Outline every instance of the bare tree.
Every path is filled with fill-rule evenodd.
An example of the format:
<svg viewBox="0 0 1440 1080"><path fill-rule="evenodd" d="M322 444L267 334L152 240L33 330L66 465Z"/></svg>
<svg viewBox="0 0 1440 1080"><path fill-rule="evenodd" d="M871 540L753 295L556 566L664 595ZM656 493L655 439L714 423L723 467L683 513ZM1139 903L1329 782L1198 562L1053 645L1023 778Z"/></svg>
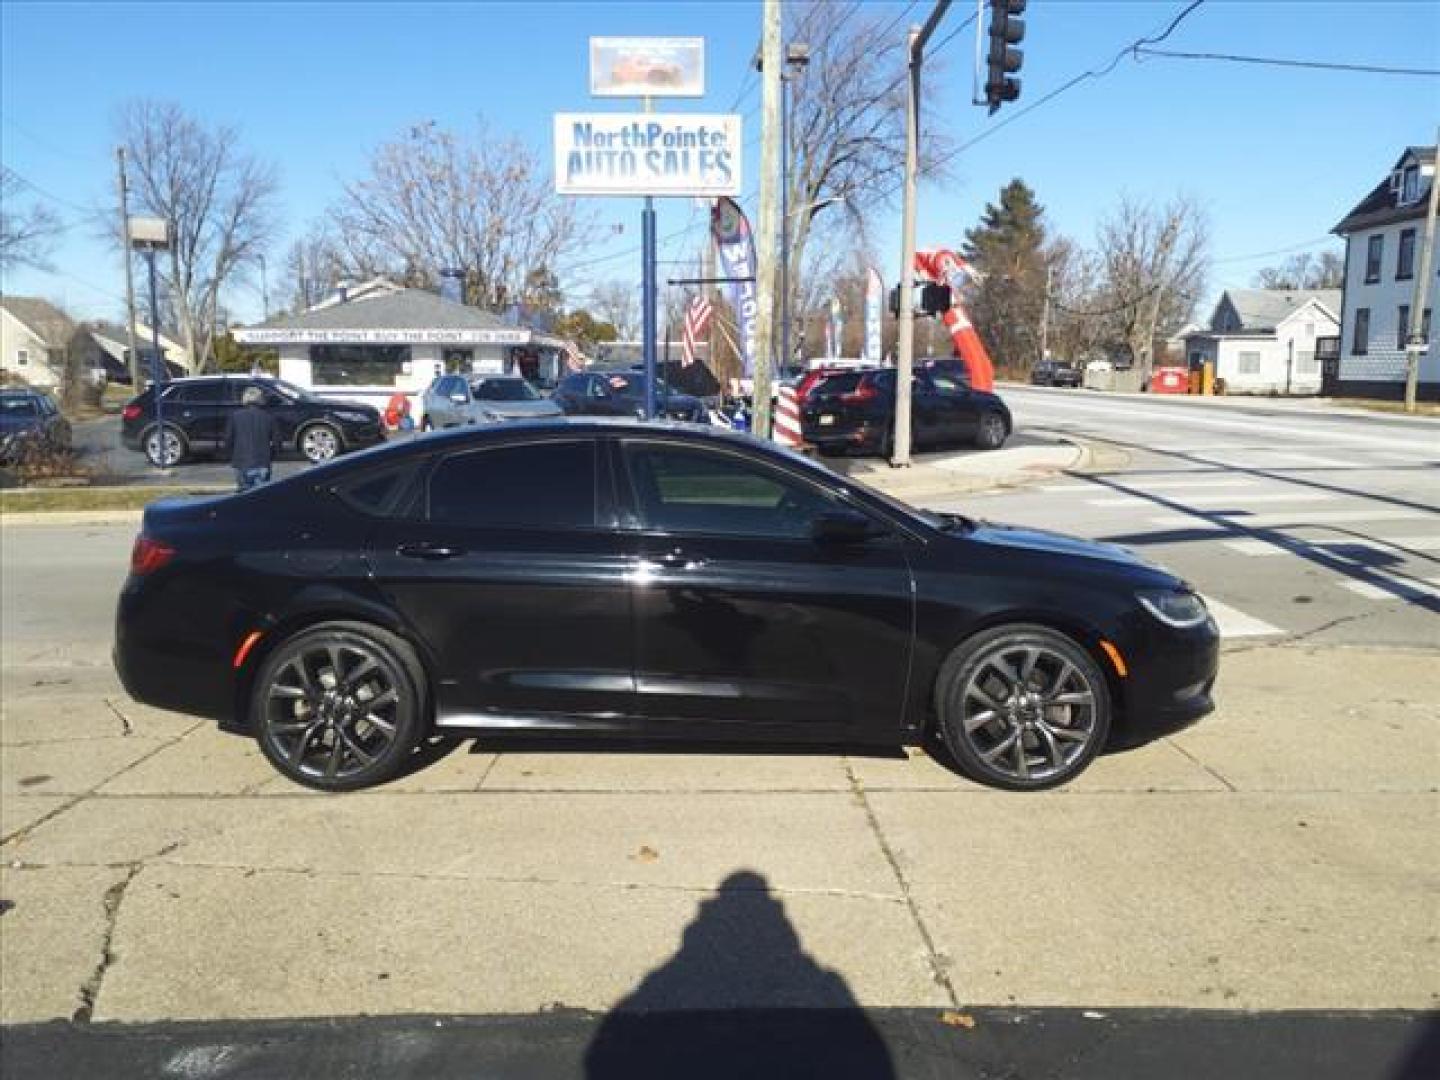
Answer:
<svg viewBox="0 0 1440 1080"><path fill-rule="evenodd" d="M1271 289L1337 289L1343 286L1345 269L1343 256L1333 251L1305 252L1290 256L1278 265L1264 268L1255 275L1256 287Z"/></svg>
<svg viewBox="0 0 1440 1080"><path fill-rule="evenodd" d="M597 318L614 326L620 340L638 340L641 334L640 290L638 285L617 281L600 283L592 289L589 308ZM667 290L665 299L669 300L669 292L674 290Z"/></svg>
<svg viewBox="0 0 1440 1080"><path fill-rule="evenodd" d="M0 271L7 271L21 266L48 269L48 260L57 239L64 229L57 216L47 207L37 202L23 209L17 205L27 185L20 177L8 169L0 167Z"/></svg>
<svg viewBox="0 0 1440 1080"><path fill-rule="evenodd" d="M306 310L332 294L341 282L350 277L369 278L375 274L357 274L348 266L345 254L323 222L291 242L283 259L279 292L284 309L296 313Z"/></svg>
<svg viewBox="0 0 1440 1080"><path fill-rule="evenodd" d="M1156 335L1175 332L1191 315L1207 274L1208 226L1204 211L1191 197L1179 195L1162 206L1123 195L1117 209L1100 223L1098 252L1103 285L1100 297L1116 343L1125 345L1142 378L1147 378L1153 366L1153 352Z"/></svg>
<svg viewBox="0 0 1440 1080"><path fill-rule="evenodd" d="M791 238L791 300L802 292L817 215L828 208L841 206L849 234L835 240L842 253L868 247L867 212L894 202L899 195L904 156L906 83L904 61L904 30L889 13L872 9L857 0L807 0L794 6L788 37L809 44L810 60L802 73L792 76L789 86L790 160L788 191ZM941 178L948 143L943 123L922 124L921 169L932 178Z"/></svg>
<svg viewBox="0 0 1440 1080"><path fill-rule="evenodd" d="M123 107L118 124L133 172L133 211L166 219L170 230L170 248L163 258L166 294L179 332L198 370L210 366L221 294L228 285L243 278L263 253L275 230L274 206L278 185L274 169L241 149L238 132L229 126L208 127L176 104L140 100Z"/></svg>
<svg viewBox="0 0 1440 1080"><path fill-rule="evenodd" d="M379 146L371 158L369 176L345 187L344 196L331 215L348 263L380 265L409 285L434 285L442 268L463 269L468 302L497 308L527 297L537 282L550 282L558 262L588 240L589 225L574 201L558 196L538 157L518 139L496 140L481 126L468 142L428 121Z"/></svg>

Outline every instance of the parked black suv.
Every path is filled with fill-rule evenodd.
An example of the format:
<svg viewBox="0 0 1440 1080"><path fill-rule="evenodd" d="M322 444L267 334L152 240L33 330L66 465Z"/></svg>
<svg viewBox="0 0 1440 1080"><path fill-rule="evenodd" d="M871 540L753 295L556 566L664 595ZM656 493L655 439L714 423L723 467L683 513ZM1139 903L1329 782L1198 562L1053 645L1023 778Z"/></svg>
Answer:
<svg viewBox="0 0 1440 1080"><path fill-rule="evenodd" d="M563 379L552 396L567 415L620 416L628 418L643 418L646 382L644 373L631 370L618 369L607 371L592 371L572 374ZM708 420L708 413L703 403L693 396L677 392L657 380L656 395L657 414L669 419L689 422L704 423Z"/></svg>
<svg viewBox="0 0 1440 1080"><path fill-rule="evenodd" d="M1083 372L1076 366L1066 361L1039 361L1032 370L1030 379L1031 385L1077 388L1081 387L1083 380Z"/></svg>
<svg viewBox="0 0 1440 1080"><path fill-rule="evenodd" d="M893 450L896 374L893 368L853 370L832 375L813 387L802 406L802 430L804 439L828 454L851 449L875 452L888 457ZM969 442L984 450L998 449L1012 432L1012 417L1003 400L993 393L975 390L942 370L915 372L912 388L912 447L954 442Z"/></svg>
<svg viewBox="0 0 1440 1080"><path fill-rule="evenodd" d="M265 406L276 420L281 441L314 463L324 462L346 451L372 445L385 439L380 412L370 405L325 399L279 379L245 376L204 376L174 380L161 385L160 420L164 428L163 436L156 418L156 389L153 385L128 403L122 413L122 439L127 448L143 452L151 463L158 466L176 465L192 453L221 450L231 412L241 407L241 396L246 387L257 386L265 393Z"/></svg>

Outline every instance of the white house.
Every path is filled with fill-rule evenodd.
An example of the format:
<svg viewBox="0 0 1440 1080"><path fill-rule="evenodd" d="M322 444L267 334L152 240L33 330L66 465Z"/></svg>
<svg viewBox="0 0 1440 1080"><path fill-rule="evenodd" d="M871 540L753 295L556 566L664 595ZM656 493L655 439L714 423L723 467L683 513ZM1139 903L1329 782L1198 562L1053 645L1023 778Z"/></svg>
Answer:
<svg viewBox="0 0 1440 1080"><path fill-rule="evenodd" d="M443 298L426 290L376 286L370 282L357 296L348 290L299 314L277 316L260 325L233 330L235 340L243 344L272 346L278 350L280 378L321 394L369 400L381 407L397 392L405 393L419 407L419 397L437 375L458 372L514 372L542 385L553 385L564 372L566 341L505 320L491 312Z"/></svg>
<svg viewBox="0 0 1440 1080"><path fill-rule="evenodd" d="M64 377L66 349L76 329L75 322L45 299L28 297L0 296L0 365L7 376L20 379L33 387L51 389L60 385Z"/></svg>
<svg viewBox="0 0 1440 1080"><path fill-rule="evenodd" d="M1217 380L1223 380L1226 394L1263 394L1312 395L1321 390L1321 369L1316 353L1316 339L1338 334L1341 295L1339 290L1231 289L1223 293L1211 318L1209 328L1186 335L1186 356L1191 369L1212 362Z"/></svg>
<svg viewBox="0 0 1440 1080"><path fill-rule="evenodd" d="M1430 187L1435 177L1435 147L1409 147L1381 181L1332 231L1346 239L1346 263L1337 393L1397 399L1403 396L1406 367L1404 344L1408 322L1413 316L1414 275L1418 273ZM1431 347L1421 358L1419 377L1421 398L1440 399L1440 355ZM1421 331L1429 341L1431 312L1436 303L1440 261L1438 257L1426 289Z"/></svg>

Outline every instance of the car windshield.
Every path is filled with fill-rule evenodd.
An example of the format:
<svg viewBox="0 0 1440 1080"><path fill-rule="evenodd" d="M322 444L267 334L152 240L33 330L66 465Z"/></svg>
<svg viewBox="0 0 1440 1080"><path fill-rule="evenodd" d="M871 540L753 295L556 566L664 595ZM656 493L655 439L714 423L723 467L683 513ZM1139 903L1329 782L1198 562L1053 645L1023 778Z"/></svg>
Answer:
<svg viewBox="0 0 1440 1080"><path fill-rule="evenodd" d="M508 378L499 379L494 378L474 381L470 386L475 399L513 402L539 400L540 396L524 379Z"/></svg>
<svg viewBox="0 0 1440 1080"><path fill-rule="evenodd" d="M604 383L611 393L623 396L640 396L645 393L646 377L643 373L623 372L604 376ZM657 395L665 395L674 393L661 378L655 380L655 391Z"/></svg>
<svg viewBox="0 0 1440 1080"><path fill-rule="evenodd" d="M7 418L19 418L32 417L38 414L37 404L33 398L22 396L7 396L0 399L0 414Z"/></svg>
<svg viewBox="0 0 1440 1080"><path fill-rule="evenodd" d="M270 379L261 384L294 401L301 401L312 400L315 396L308 391L291 383L278 379Z"/></svg>

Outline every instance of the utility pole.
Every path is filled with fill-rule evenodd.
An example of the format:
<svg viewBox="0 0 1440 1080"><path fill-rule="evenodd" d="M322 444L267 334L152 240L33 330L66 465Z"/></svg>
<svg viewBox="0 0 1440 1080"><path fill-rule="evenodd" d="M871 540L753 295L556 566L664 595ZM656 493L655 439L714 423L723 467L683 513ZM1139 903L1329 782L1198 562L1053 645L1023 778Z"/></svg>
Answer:
<svg viewBox="0 0 1440 1080"><path fill-rule="evenodd" d="M762 439L769 439L771 434L771 391L776 339L776 242L779 231L777 189L781 127L781 80L783 73L781 34L781 0L764 0L761 59L762 121L759 221L757 241L757 325L753 391L753 432Z"/></svg>
<svg viewBox="0 0 1440 1080"><path fill-rule="evenodd" d="M262 308L263 318L268 321L269 315L269 303L266 260L263 254L258 256L261 279Z"/></svg>
<svg viewBox="0 0 1440 1080"><path fill-rule="evenodd" d="M1424 313L1431 286L1431 270L1437 219L1437 209L1440 205L1440 132L1437 132L1437 153L1435 167L1432 171L1425 230L1420 262L1415 278L1406 343L1405 411L1416 412L1420 361L1427 348L1424 332Z"/></svg>
<svg viewBox="0 0 1440 1080"><path fill-rule="evenodd" d="M1048 359L1048 326L1050 314L1052 284L1053 280L1053 263L1047 263L1046 283L1042 313L1041 340L1041 355L1040 359L1042 362Z"/></svg>
<svg viewBox="0 0 1440 1080"><path fill-rule="evenodd" d="M117 152L119 201L122 232L126 295L126 320L129 361L133 390L137 394L143 389L141 380L142 366L138 350L135 329L136 315L133 282L132 250L128 206L128 187L125 160L126 153L124 146L117 146Z"/></svg>
<svg viewBox="0 0 1440 1080"><path fill-rule="evenodd" d="M924 48L950 5L951 0L937 0L935 8L922 28L909 28L907 39L908 89L906 119L906 142L902 228L902 251L898 303L898 344L896 382L896 409L893 427L891 464L895 467L908 467L910 463L914 330L913 287L914 270L921 72Z"/></svg>

